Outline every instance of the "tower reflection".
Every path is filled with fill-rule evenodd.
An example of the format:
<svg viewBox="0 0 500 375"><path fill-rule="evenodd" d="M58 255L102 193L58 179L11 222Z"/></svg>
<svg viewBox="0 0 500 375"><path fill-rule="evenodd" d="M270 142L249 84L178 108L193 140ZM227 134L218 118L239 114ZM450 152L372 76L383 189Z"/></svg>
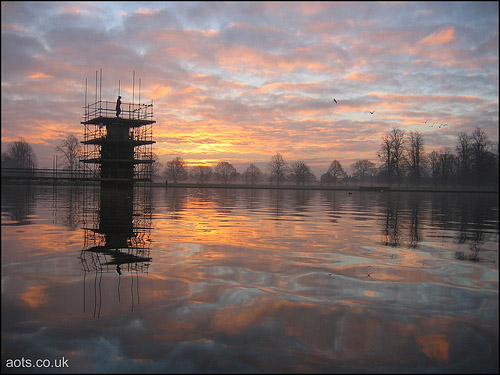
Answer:
<svg viewBox="0 0 500 375"><path fill-rule="evenodd" d="M86 310L87 276L92 273L94 277L94 317L99 317L102 303L102 286L103 274L116 272L119 278L118 283L120 288L121 278L124 273L130 274L132 298L132 310L135 302L139 303L139 274L148 272L149 266L152 260L150 256L151 244L151 222L152 218L151 201L151 185L129 186L123 187L95 186L89 186L84 191L84 246L80 254L80 258L84 272L84 311ZM120 301L120 289L118 288L118 301ZM136 291L134 293L134 282Z"/></svg>

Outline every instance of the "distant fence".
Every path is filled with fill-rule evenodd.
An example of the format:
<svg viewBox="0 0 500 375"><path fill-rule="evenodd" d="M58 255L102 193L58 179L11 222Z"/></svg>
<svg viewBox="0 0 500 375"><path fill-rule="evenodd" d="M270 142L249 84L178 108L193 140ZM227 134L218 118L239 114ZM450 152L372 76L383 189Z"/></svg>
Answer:
<svg viewBox="0 0 500 375"><path fill-rule="evenodd" d="M74 170L74 171L54 169L41 169L19 168L1 168L1 176L2 180L75 180L88 180L95 177L92 171L86 170Z"/></svg>

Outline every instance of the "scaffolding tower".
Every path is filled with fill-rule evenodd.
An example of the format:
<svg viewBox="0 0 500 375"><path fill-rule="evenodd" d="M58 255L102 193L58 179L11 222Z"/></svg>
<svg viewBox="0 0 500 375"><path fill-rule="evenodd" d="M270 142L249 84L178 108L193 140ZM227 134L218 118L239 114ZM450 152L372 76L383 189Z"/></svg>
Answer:
<svg viewBox="0 0 500 375"><path fill-rule="evenodd" d="M84 138L82 142L84 146L83 156L81 160L84 164L84 169L90 176L91 181L101 181L101 186L118 186L131 185L135 182L151 182L152 174L152 166L154 162L152 155L152 145L156 142L152 140L153 114L153 104L127 103L122 103L120 116L116 116L116 103L99 100L84 107L84 120L80 123L84 125Z"/></svg>

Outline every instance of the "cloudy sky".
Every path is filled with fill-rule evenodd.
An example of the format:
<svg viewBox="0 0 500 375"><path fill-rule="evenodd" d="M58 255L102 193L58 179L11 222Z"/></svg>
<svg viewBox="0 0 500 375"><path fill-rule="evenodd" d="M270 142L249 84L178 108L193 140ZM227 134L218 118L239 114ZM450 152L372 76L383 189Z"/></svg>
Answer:
<svg viewBox="0 0 500 375"><path fill-rule="evenodd" d="M334 159L339 160L347 171L356 160L369 159L375 162L382 136L395 127L405 131L418 130L422 132L427 152L455 146L458 132L470 133L479 125L493 141L498 139L498 45L499 11L497 2L107 2L2 2L1 72L2 88L2 151L12 142L22 137L34 147L40 167L51 167L55 148L68 134L83 137L82 118L87 78L89 100L94 100L96 71L102 70L102 100L116 101L119 80L122 101L127 102L137 99L137 81L141 78L141 102L153 102L156 123L153 130L156 142L154 149L163 163L179 155L190 164L230 161L241 173L252 162L265 169L272 155L279 151L287 162L302 160L311 166L318 177ZM439 130L438 124L449 124Z"/></svg>

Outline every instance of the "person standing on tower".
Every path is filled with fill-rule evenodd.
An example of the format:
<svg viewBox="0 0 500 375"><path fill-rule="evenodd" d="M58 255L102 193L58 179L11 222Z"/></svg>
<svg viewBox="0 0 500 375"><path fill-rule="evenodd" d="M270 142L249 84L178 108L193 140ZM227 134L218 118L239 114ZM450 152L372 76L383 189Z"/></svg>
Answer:
<svg viewBox="0 0 500 375"><path fill-rule="evenodd" d="M116 104L116 115L118 118L121 112L121 96L118 96L118 98Z"/></svg>

